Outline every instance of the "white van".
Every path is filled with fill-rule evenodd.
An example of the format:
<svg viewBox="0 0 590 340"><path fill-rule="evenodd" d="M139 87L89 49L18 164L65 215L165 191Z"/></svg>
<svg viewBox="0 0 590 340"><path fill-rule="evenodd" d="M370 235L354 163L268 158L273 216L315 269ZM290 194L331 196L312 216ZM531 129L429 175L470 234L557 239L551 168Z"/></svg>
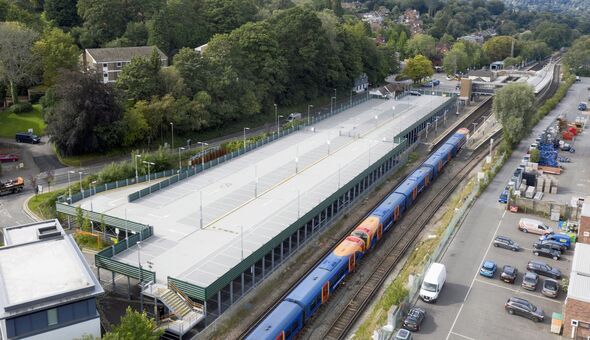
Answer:
<svg viewBox="0 0 590 340"><path fill-rule="evenodd" d="M301 120L302 118L302 114L297 112L296 112L289 114L287 121L290 122L294 121L295 120Z"/></svg>
<svg viewBox="0 0 590 340"><path fill-rule="evenodd" d="M438 299L440 291L441 291L446 280L446 268L443 264L439 263L432 263L426 272L419 294L423 301L428 302L434 302Z"/></svg>

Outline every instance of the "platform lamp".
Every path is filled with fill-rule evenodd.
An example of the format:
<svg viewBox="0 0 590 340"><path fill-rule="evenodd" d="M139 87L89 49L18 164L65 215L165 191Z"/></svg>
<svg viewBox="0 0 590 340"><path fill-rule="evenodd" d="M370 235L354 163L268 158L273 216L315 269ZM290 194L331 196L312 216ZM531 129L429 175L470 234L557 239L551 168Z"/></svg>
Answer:
<svg viewBox="0 0 590 340"><path fill-rule="evenodd" d="M80 188L82 196L82 199L84 199L84 193L82 183L82 176L84 173L80 171L77 173L79 174L80 182Z"/></svg>
<svg viewBox="0 0 590 340"><path fill-rule="evenodd" d="M135 161L135 170L136 184L138 181L138 158L140 158L143 156L140 154L136 154L134 159Z"/></svg>
<svg viewBox="0 0 590 340"><path fill-rule="evenodd" d="M72 196L71 191L71 187L70 174L75 174L75 171L71 171L71 170L67 172L68 181L68 185L69 199L69 203L71 203Z"/></svg>
<svg viewBox="0 0 590 340"><path fill-rule="evenodd" d="M151 182L151 176L150 167L151 165L155 165L155 163L146 161L143 161L143 164L147 164L148 168L148 183Z"/></svg>
<svg viewBox="0 0 590 340"><path fill-rule="evenodd" d="M204 159L205 153L204 155L205 147L206 146L210 145L209 144L205 142L198 142L196 143L202 146L201 155L201 163L202 167L201 171L204 171Z"/></svg>
<svg viewBox="0 0 590 340"><path fill-rule="evenodd" d="M244 149L244 153L246 150L246 131L251 129L248 127L244 127L243 130L243 137Z"/></svg>

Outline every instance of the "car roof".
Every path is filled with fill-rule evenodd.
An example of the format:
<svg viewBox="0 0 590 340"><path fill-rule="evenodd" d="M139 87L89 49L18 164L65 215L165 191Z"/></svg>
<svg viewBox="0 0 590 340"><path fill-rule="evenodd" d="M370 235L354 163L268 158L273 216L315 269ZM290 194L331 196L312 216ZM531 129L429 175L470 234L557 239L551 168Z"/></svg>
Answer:
<svg viewBox="0 0 590 340"><path fill-rule="evenodd" d="M499 235L495 237L497 238L495 239L500 239L510 241L511 241L513 240L508 237L500 235Z"/></svg>
<svg viewBox="0 0 590 340"><path fill-rule="evenodd" d="M541 265L548 266L548 264L542 261L535 260L531 260L530 259L529 264Z"/></svg>
<svg viewBox="0 0 590 340"><path fill-rule="evenodd" d="M515 297L511 297L509 300L509 301L514 302L525 304L529 304L531 303L527 300L522 298Z"/></svg>
<svg viewBox="0 0 590 340"><path fill-rule="evenodd" d="M483 264L483 266L494 266L495 264L495 262L488 260L486 260Z"/></svg>
<svg viewBox="0 0 590 340"><path fill-rule="evenodd" d="M529 271L525 272L524 276L525 278L528 277L532 277L537 278L538 276L539 275L533 272L527 272Z"/></svg>
<svg viewBox="0 0 590 340"><path fill-rule="evenodd" d="M503 270L504 271L515 271L516 269L517 268L511 265L504 265Z"/></svg>

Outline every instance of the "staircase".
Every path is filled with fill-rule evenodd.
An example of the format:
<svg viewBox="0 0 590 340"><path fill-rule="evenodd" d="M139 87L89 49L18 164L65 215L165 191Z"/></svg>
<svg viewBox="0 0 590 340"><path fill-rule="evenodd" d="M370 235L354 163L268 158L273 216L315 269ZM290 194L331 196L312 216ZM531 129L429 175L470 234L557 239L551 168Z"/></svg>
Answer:
<svg viewBox="0 0 590 340"><path fill-rule="evenodd" d="M166 288L160 295L161 300L177 317L182 319L186 316L192 311L188 304L182 299L181 299L179 295L170 289Z"/></svg>

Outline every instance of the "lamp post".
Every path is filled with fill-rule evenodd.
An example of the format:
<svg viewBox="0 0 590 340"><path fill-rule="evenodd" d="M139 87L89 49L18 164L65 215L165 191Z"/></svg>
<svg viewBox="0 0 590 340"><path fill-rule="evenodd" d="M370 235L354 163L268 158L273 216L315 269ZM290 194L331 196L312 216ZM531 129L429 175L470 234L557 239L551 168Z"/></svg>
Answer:
<svg viewBox="0 0 590 340"><path fill-rule="evenodd" d="M151 165L155 165L155 163L146 161L143 161L144 164L147 164L148 168L148 183L151 182L151 178L150 167Z"/></svg>
<svg viewBox="0 0 590 340"><path fill-rule="evenodd" d="M314 105L310 104L308 106L308 115L307 113L308 119L308 125L310 125L310 108L314 107Z"/></svg>
<svg viewBox="0 0 590 340"><path fill-rule="evenodd" d="M71 203L71 189L70 178L70 174L74 174L76 172L72 171L68 171L67 175L68 177L68 185L69 199L69 203Z"/></svg>
<svg viewBox="0 0 590 340"><path fill-rule="evenodd" d="M393 106L392 109L392 119L396 118L395 117L395 106Z"/></svg>
<svg viewBox="0 0 590 340"><path fill-rule="evenodd" d="M327 140L326 143L327 143L328 151L328 155L330 155L330 140Z"/></svg>
<svg viewBox="0 0 590 340"><path fill-rule="evenodd" d="M187 149L184 147L179 147L178 151L179 159L179 171L182 170L181 159L181 151Z"/></svg>
<svg viewBox="0 0 590 340"><path fill-rule="evenodd" d="M141 154L136 154L135 157L135 170L136 184L138 181L138 166L137 159L142 157Z"/></svg>
<svg viewBox="0 0 590 340"><path fill-rule="evenodd" d="M78 172L80 177L80 188L82 196L82 199L84 199L84 193L82 183L82 178L83 172Z"/></svg>
<svg viewBox="0 0 590 340"><path fill-rule="evenodd" d="M279 123L278 108L276 102L274 105L275 110L275 114L277 125L277 137L279 133Z"/></svg>
<svg viewBox="0 0 590 340"><path fill-rule="evenodd" d="M140 253L141 246L142 242L138 240L137 245L137 247L139 273L139 277L140 293L139 291L140 297L140 309L142 313L144 308L143 300L143 296L142 292L143 288L142 284L143 282L142 269Z"/></svg>
<svg viewBox="0 0 590 340"><path fill-rule="evenodd" d="M245 152L246 146L246 131L250 129L249 127L244 127L243 132L243 136L244 150Z"/></svg>
<svg viewBox="0 0 590 340"><path fill-rule="evenodd" d="M171 128L171 149L175 148L174 147L174 140L173 135L174 127L174 123L172 122L170 122Z"/></svg>
<svg viewBox="0 0 590 340"><path fill-rule="evenodd" d="M334 88L334 97L336 101L337 94L337 90L338 89Z"/></svg>
<svg viewBox="0 0 590 340"><path fill-rule="evenodd" d="M205 146L208 146L209 144L205 142L198 142L196 143L202 146L201 154L201 158L202 162L201 161L202 168L202 172L204 169L204 154Z"/></svg>
<svg viewBox="0 0 590 340"><path fill-rule="evenodd" d="M353 92L355 91L351 90L350 99L350 107L352 107L352 103L353 99L352 101L353 96Z"/></svg>
<svg viewBox="0 0 590 340"><path fill-rule="evenodd" d="M331 101L330 105L331 103L331 108L330 113L333 114L333 104L335 101L336 97L331 97Z"/></svg>
<svg viewBox="0 0 590 340"><path fill-rule="evenodd" d="M190 148L191 139L187 139L187 149L191 149Z"/></svg>

